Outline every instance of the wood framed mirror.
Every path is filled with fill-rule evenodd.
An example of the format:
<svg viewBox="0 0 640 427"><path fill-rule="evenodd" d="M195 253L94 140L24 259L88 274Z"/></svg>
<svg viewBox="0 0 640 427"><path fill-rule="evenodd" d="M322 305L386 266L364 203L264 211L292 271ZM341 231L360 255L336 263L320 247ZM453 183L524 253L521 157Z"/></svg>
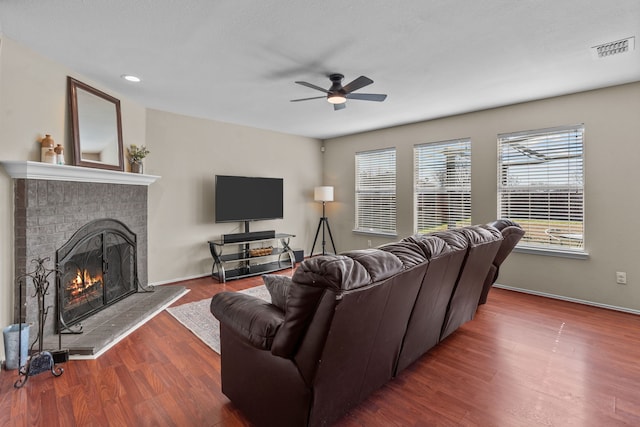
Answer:
<svg viewBox="0 0 640 427"><path fill-rule="evenodd" d="M68 76L68 83L72 130L74 165L95 168L124 171L124 166L122 132L120 103L118 99Z"/></svg>

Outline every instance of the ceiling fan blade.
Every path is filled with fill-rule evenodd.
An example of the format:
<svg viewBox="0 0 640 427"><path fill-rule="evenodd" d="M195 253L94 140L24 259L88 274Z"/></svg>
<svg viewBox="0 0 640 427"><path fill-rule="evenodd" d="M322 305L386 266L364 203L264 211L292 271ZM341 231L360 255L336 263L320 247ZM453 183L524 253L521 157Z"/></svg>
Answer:
<svg viewBox="0 0 640 427"><path fill-rule="evenodd" d="M385 100L387 96L386 94L357 94L352 93L344 95L349 99L363 100L370 101L374 101L381 102Z"/></svg>
<svg viewBox="0 0 640 427"><path fill-rule="evenodd" d="M334 104L334 111L336 111L341 110L346 108L346 103L342 103L340 104Z"/></svg>
<svg viewBox="0 0 640 427"><path fill-rule="evenodd" d="M290 100L290 102L296 102L309 100L320 99L326 99L326 96L321 96L317 97L314 97L298 99Z"/></svg>
<svg viewBox="0 0 640 427"><path fill-rule="evenodd" d="M328 90L312 84L307 82L299 81L294 82L296 83L310 88L321 91L325 93L329 93L329 91Z"/></svg>
<svg viewBox="0 0 640 427"><path fill-rule="evenodd" d="M351 82L344 86L343 85L343 90L347 93L349 93L357 90L373 83L373 80L370 79L364 76L360 76Z"/></svg>

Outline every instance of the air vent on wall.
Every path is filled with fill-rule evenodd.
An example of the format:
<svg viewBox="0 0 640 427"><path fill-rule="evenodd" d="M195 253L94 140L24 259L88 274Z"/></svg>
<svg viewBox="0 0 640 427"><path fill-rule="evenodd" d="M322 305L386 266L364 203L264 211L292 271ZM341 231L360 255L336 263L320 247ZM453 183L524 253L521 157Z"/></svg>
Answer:
<svg viewBox="0 0 640 427"><path fill-rule="evenodd" d="M595 46L592 48L595 56L598 58L603 58L617 54L629 52L634 50L635 44L635 37L630 37L625 39L624 39L599 45Z"/></svg>

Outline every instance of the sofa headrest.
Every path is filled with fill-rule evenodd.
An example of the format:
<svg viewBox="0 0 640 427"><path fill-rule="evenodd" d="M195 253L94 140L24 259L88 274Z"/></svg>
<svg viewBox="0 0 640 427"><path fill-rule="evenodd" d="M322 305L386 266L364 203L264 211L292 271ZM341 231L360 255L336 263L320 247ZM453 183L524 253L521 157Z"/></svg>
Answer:
<svg viewBox="0 0 640 427"><path fill-rule="evenodd" d="M368 273L371 279L369 283L380 281L392 276L404 270L404 266L400 258L393 253L371 248L373 249L366 249L343 252L342 255L351 258L354 262L358 263L364 267ZM352 287L348 289L354 289Z"/></svg>
<svg viewBox="0 0 640 427"><path fill-rule="evenodd" d="M340 290L344 286L356 286L360 284L368 282L370 278L365 268L355 262L350 258L340 255L323 255L306 259L302 261L292 277L293 282L316 287L327 287L336 290ZM348 285L344 283L348 281Z"/></svg>
<svg viewBox="0 0 640 427"><path fill-rule="evenodd" d="M392 253L394 255L402 262L405 269L408 269L427 261L427 257L420 244L415 241L407 240L402 240L404 241L390 243L378 247L379 250Z"/></svg>
<svg viewBox="0 0 640 427"><path fill-rule="evenodd" d="M392 253L376 249L368 249L348 252L338 255L329 255L319 256L307 259L302 262L292 277L293 281L302 284L317 287L325 287L337 290L348 290L358 288L390 277L400 272L404 269L402 261Z"/></svg>
<svg viewBox="0 0 640 427"><path fill-rule="evenodd" d="M461 250L467 249L469 243L465 236L458 232L459 229L451 229L447 230L439 231L428 234L428 236L433 236L444 240L451 249L456 251Z"/></svg>
<svg viewBox="0 0 640 427"><path fill-rule="evenodd" d="M418 234L403 239L403 241L414 242L418 245L426 257L426 258L430 260L454 251L465 250L467 246L467 241L458 237L453 237L452 239L453 247L447 241L440 237L429 234Z"/></svg>
<svg viewBox="0 0 640 427"><path fill-rule="evenodd" d="M502 240L504 238L498 229L488 225L474 225L461 228L455 230L465 237L469 243L469 246L473 247L498 240Z"/></svg>
<svg viewBox="0 0 640 427"><path fill-rule="evenodd" d="M510 227L516 227L520 229L522 229L520 225L517 223L508 219L499 219L488 224L502 232L505 228Z"/></svg>

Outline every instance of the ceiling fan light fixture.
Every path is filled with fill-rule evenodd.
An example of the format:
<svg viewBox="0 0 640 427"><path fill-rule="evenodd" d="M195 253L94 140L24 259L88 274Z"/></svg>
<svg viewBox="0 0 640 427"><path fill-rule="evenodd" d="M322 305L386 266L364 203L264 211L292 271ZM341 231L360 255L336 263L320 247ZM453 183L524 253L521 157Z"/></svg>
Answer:
<svg viewBox="0 0 640 427"><path fill-rule="evenodd" d="M327 97L327 101L332 104L342 104L346 102L346 97L343 95L339 93L332 93L334 94L329 94Z"/></svg>
<svg viewBox="0 0 640 427"><path fill-rule="evenodd" d="M342 85L343 75L335 73L328 76L332 83L329 89L324 88L308 82L300 81L295 81L295 83L327 94L323 96L290 100L293 102L325 98L333 107L334 111L343 110L346 106L347 98L357 100L381 102L385 100L387 96L386 94L352 93L358 90L373 83L373 80L364 76L359 77L344 86Z"/></svg>

